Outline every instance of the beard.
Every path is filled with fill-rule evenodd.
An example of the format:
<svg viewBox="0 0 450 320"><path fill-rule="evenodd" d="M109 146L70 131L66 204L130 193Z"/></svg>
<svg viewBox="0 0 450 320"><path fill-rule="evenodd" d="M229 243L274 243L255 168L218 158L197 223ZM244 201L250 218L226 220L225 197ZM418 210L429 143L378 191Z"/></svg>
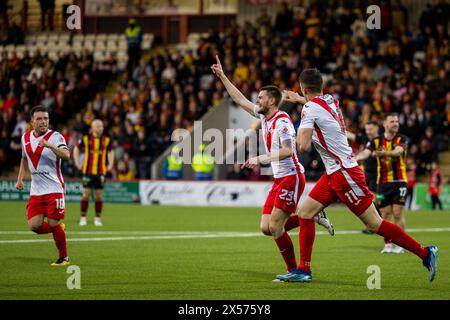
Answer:
<svg viewBox="0 0 450 320"><path fill-rule="evenodd" d="M269 110L270 109L266 106L261 106L260 104L259 108L258 113L262 115L266 115Z"/></svg>

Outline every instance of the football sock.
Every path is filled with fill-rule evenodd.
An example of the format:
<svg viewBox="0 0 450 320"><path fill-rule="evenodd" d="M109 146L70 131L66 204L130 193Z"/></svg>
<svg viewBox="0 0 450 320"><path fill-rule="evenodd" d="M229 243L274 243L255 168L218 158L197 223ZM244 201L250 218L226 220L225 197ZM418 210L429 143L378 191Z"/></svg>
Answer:
<svg viewBox="0 0 450 320"><path fill-rule="evenodd" d="M95 202L95 206L96 216L99 217L100 217L102 210L103 201L97 201Z"/></svg>
<svg viewBox="0 0 450 320"><path fill-rule="evenodd" d="M315 223L313 219L300 219L299 243L300 245L300 263L298 266L299 269L305 272L311 272L310 266L311 262L312 251L315 238Z"/></svg>
<svg viewBox="0 0 450 320"><path fill-rule="evenodd" d="M414 253L422 259L422 260L426 258L428 254L428 249L422 246L398 226L385 220L383 220L381 224L377 233L387 239L399 246L405 249Z"/></svg>
<svg viewBox="0 0 450 320"><path fill-rule="evenodd" d="M89 203L90 202L86 200L82 200L80 205L81 213L84 217L85 216L88 209Z"/></svg>
<svg viewBox="0 0 450 320"><path fill-rule="evenodd" d="M59 253L59 258L63 258L67 257L66 238L65 232L59 223L58 225L52 228L51 229L55 243Z"/></svg>
<svg viewBox="0 0 450 320"><path fill-rule="evenodd" d="M299 226L299 217L296 215L291 215L286 222L285 227L285 231L289 231Z"/></svg>
<svg viewBox="0 0 450 320"><path fill-rule="evenodd" d="M275 239L275 241L278 247L287 267L287 269L289 272L294 268L297 266L295 256L293 244L291 239L287 232L284 232L279 238Z"/></svg>
<svg viewBox="0 0 450 320"><path fill-rule="evenodd" d="M40 234L46 234L51 233L51 229L48 223L44 221L38 230L35 231L35 233Z"/></svg>

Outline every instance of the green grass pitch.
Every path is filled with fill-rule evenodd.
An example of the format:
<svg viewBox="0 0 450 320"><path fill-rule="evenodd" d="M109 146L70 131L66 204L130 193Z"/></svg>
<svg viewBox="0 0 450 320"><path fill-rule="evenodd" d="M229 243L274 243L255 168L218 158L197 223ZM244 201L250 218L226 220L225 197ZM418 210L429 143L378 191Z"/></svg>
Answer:
<svg viewBox="0 0 450 320"><path fill-rule="evenodd" d="M66 283L68 276L67 267L50 267L57 256L51 235L37 235L27 230L24 202L0 202L0 299L182 299L259 299L263 300L282 299L450 299L450 212L421 211L406 214L407 229L414 229L411 235L426 245L434 244L439 247L438 273L434 282L428 282L426 270L416 256L408 252L401 255L380 255L384 241L378 236L359 233L363 225L349 211L336 207L327 210L338 232L334 237L323 233L324 229L318 226L313 256L313 283L309 284L271 282L275 275L286 271L273 239L259 234L260 208L218 208L172 207L105 204L104 209L104 227L93 227L92 205L87 227L78 227L79 204L68 204L65 222L67 226L68 248L72 264L81 267L81 290L68 290ZM366 269L371 265L378 265L381 271L381 290L368 290L366 283L369 276ZM291 234L298 258L298 235L295 229ZM34 242L17 240L39 240ZM338 231L356 231L342 233Z"/></svg>

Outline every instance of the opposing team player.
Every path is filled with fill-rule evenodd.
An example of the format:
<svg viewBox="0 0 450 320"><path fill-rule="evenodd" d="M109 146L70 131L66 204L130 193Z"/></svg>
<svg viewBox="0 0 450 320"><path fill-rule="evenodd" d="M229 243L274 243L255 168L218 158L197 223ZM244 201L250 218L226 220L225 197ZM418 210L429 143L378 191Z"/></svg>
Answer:
<svg viewBox="0 0 450 320"><path fill-rule="evenodd" d="M260 118L267 154L248 159L243 166L253 168L260 164L271 164L274 176L274 183L264 205L260 226L262 231L265 235L272 235L282 255L288 270L291 271L297 267L293 244L287 231L299 225L298 217L290 214L295 212L301 195L305 186L304 170L297 157L295 139L295 130L288 114L277 109L283 97L281 92L276 86L268 86L261 88L257 98L256 105L249 101L230 81L223 72L220 60L216 56L217 62L211 67L215 75L221 80L232 99L252 116ZM319 222L329 229L330 234L334 234L334 229L323 213ZM302 231L307 232L306 228L316 228L314 224L306 226L300 225Z"/></svg>
<svg viewBox="0 0 450 320"><path fill-rule="evenodd" d="M405 228L405 219L403 213L404 206L406 201L407 187L406 162L407 143L409 139L405 136L398 133L399 129L399 121L397 113L387 113L383 118L383 124L385 131L383 135L374 138L366 144L366 149L357 155L356 160L358 161L367 159L373 155L376 159L377 167L377 200L383 219L389 219L393 214L395 224L404 230ZM385 239L385 245L381 253L404 253L403 248L395 245L389 239Z"/></svg>
<svg viewBox="0 0 450 320"><path fill-rule="evenodd" d="M55 266L69 265L69 258L67 254L65 229L65 225L59 221L64 220L65 210L65 187L63 178L61 172L61 160L68 160L70 156L64 137L59 133L49 129L49 114L47 109L43 106L36 106L30 111L33 130L25 133L22 137L21 141L22 145L22 157L19 170L16 187L19 191L24 189L23 179L27 165L31 175L31 185L30 196L27 208L28 227L37 234L45 234L52 233L59 255L58 260L50 265ZM43 220L46 216L47 221Z"/></svg>
<svg viewBox="0 0 450 320"><path fill-rule="evenodd" d="M312 218L325 208L339 199L363 222L370 231L390 240L394 243L414 253L422 259L424 265L428 270L429 281L433 281L436 273L438 248L434 246L424 247L416 241L396 225L382 219L379 215L373 203L373 196L367 186L362 169L358 166L347 140L343 116L339 108L339 102L330 95L323 95L323 82L321 73L316 69L305 69L300 76L300 87L303 97L291 91L286 92L287 100L293 102L302 102L307 101L302 110L301 121L297 137L297 141L300 151L308 150L312 142L319 153L326 167L326 171L316 184L298 210L301 227L308 218L312 225ZM309 262L307 266L300 266L285 275L277 275L278 280L291 282L312 282L312 275ZM310 260L315 236L315 232L307 233L300 232L300 251L309 255L306 259Z"/></svg>
<svg viewBox="0 0 450 320"><path fill-rule="evenodd" d="M101 218L103 203L103 190L107 172L111 172L114 164L114 153L111 147L110 138L103 134L104 130L103 122L97 118L91 125L91 134L82 137L74 149L74 161L77 168L82 171L83 191L80 207L81 214L80 221L80 226L85 226L87 223L87 213L91 191L94 188L95 212L95 216L94 225L101 227L103 224ZM84 160L82 165L80 151L84 151Z"/></svg>

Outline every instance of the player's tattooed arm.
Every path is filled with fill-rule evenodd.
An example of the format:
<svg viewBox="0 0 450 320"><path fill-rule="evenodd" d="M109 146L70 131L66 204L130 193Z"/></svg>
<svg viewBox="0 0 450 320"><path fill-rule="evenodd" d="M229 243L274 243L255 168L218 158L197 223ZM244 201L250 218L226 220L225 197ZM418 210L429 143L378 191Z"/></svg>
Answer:
<svg viewBox="0 0 450 320"><path fill-rule="evenodd" d="M16 185L16 189L19 190L23 190L24 187L23 180L26 170L27 166L27 161L26 157L22 157L21 159L19 171Z"/></svg>
<svg viewBox="0 0 450 320"><path fill-rule="evenodd" d="M66 147L62 148L64 147L59 148L47 141L47 140L42 139L39 141L39 145L43 147L49 148L56 156L64 160L69 160L70 158L70 152Z"/></svg>
<svg viewBox="0 0 450 320"><path fill-rule="evenodd" d="M296 103L305 104L307 101L305 97L301 96L296 92L291 91L287 90L283 90L283 101L287 101L292 103Z"/></svg>
<svg viewBox="0 0 450 320"><path fill-rule="evenodd" d="M303 152L308 151L311 145L313 133L313 129L307 128L299 128L297 136L297 144L299 152Z"/></svg>
<svg viewBox="0 0 450 320"><path fill-rule="evenodd" d="M254 110L254 104L245 97L233 84L227 77L224 72L220 60L216 54L216 64L211 65L212 72L220 79L228 93L234 102L240 106L246 111L252 115L256 117Z"/></svg>

